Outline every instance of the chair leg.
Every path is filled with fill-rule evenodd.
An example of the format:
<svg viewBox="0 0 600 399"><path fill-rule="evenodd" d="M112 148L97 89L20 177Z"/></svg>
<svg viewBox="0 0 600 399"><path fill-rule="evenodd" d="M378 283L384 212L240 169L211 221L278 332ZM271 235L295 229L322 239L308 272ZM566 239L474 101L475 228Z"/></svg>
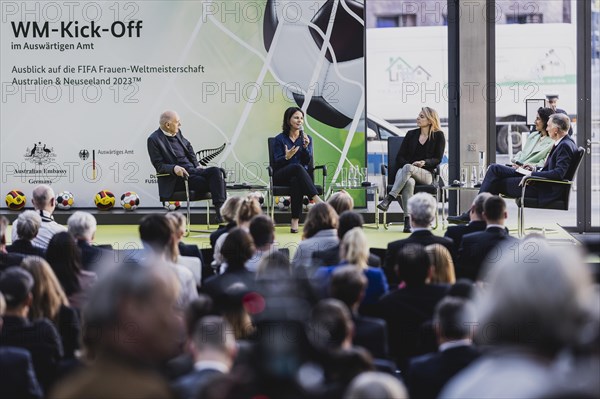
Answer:
<svg viewBox="0 0 600 399"><path fill-rule="evenodd" d="M519 207L518 212L518 234L519 238L523 237L524 233L524 209L522 203Z"/></svg>
<svg viewBox="0 0 600 399"><path fill-rule="evenodd" d="M188 197L188 201L186 203L186 221L187 219L186 228L185 237L188 237L190 235L191 227L191 204Z"/></svg>
<svg viewBox="0 0 600 399"><path fill-rule="evenodd" d="M207 229L210 229L210 201L207 200L206 203L206 219Z"/></svg>

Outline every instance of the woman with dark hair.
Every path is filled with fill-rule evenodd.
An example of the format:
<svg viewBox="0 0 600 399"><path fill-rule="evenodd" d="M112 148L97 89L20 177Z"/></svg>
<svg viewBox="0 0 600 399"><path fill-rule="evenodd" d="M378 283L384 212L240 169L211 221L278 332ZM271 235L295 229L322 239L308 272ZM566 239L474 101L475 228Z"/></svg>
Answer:
<svg viewBox="0 0 600 399"><path fill-rule="evenodd" d="M310 209L306 218L303 233L303 239L299 244L293 257L292 263L294 267L302 266L305 267L310 267L314 266L312 256L313 252L322 251L338 245L339 239L337 234L338 220L338 216L332 206L325 202L321 202Z"/></svg>
<svg viewBox="0 0 600 399"><path fill-rule="evenodd" d="M96 273L88 271L82 269L81 254L74 237L70 232L61 232L54 235L50 241L46 253L46 260L50 265L69 300L71 307L80 310L86 302L90 289L96 281L97 277Z"/></svg>
<svg viewBox="0 0 600 399"><path fill-rule="evenodd" d="M396 164L399 168L396 174L393 186L385 199L376 206L386 212L391 203L401 195L402 199L401 206L406 213L408 201L414 194L415 184L433 184L433 171L441 162L444 152L446 143L444 134L441 130L438 113L430 107L423 107L416 120L418 128L409 131L404 138L396 158ZM409 216L405 213L404 232L410 232Z"/></svg>
<svg viewBox="0 0 600 399"><path fill-rule="evenodd" d="M511 162L515 168L522 166L526 169L533 170L537 167L543 167L545 160L549 153L554 143L547 131L547 124L550 116L556 112L551 108L546 108L540 107L537 112L537 116L535 122L536 131L528 136L526 143L522 150L515 155Z"/></svg>
<svg viewBox="0 0 600 399"><path fill-rule="evenodd" d="M309 174L309 168L313 155L312 138L303 132L302 127L304 119L304 113L299 107L290 107L285 112L283 117L282 132L276 136L273 150L274 168L273 180L275 185L281 185L290 186L292 192L290 197L291 207L291 233L297 233L300 215L302 211L302 201L304 194L316 203L321 202L316 188Z"/></svg>

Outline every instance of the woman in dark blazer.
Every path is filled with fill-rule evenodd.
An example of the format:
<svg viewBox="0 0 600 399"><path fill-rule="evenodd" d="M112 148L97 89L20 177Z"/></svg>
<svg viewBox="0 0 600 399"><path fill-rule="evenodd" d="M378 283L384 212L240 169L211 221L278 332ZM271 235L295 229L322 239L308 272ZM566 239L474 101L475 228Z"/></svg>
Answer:
<svg viewBox="0 0 600 399"><path fill-rule="evenodd" d="M304 194L316 203L322 202L308 171L313 155L312 139L302 131L304 113L299 107L289 107L284 114L282 128L283 132L275 137L274 150L274 172L273 179L275 185L291 186L292 192L290 197L291 207L291 232L297 234L300 215L302 211L302 201Z"/></svg>
<svg viewBox="0 0 600 399"><path fill-rule="evenodd" d="M409 198L413 196L415 184L433 184L433 171L441 162L445 148L445 137L440 127L440 122L438 114L433 108L423 107L416 120L418 128L407 132L396 158L396 163L399 167L393 186L385 199L378 204L379 209L386 211L392 201L396 201L398 194L402 196L402 208L406 212ZM410 232L410 224L406 215L405 218L404 230Z"/></svg>

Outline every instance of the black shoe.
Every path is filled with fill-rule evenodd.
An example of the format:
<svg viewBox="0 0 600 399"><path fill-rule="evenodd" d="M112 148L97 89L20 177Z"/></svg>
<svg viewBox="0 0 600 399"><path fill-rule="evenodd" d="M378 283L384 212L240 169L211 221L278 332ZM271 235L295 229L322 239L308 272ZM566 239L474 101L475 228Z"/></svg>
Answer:
<svg viewBox="0 0 600 399"><path fill-rule="evenodd" d="M389 195L387 195L376 207L385 212L387 211L392 201L396 200L395 199L393 196Z"/></svg>
<svg viewBox="0 0 600 399"><path fill-rule="evenodd" d="M406 217L405 216L404 221L403 233L411 233L410 217Z"/></svg>
<svg viewBox="0 0 600 399"><path fill-rule="evenodd" d="M447 221L454 224L466 224L470 222L470 218L468 212L463 213L463 214L455 216L449 216L447 217Z"/></svg>
<svg viewBox="0 0 600 399"><path fill-rule="evenodd" d="M296 234L300 231L297 229L296 229L290 228L290 233L295 234Z"/></svg>

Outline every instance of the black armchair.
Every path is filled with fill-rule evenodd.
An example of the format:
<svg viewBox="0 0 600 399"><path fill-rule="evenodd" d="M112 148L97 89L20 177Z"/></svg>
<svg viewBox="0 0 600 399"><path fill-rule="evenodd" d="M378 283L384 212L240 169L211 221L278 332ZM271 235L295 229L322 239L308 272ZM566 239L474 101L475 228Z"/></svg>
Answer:
<svg viewBox="0 0 600 399"><path fill-rule="evenodd" d="M404 137L389 137L387 141L387 148L388 160L387 164L381 164L381 173L384 180L385 194L387 195L392 189L399 166L396 163L397 153L398 155ZM436 200L436 204L441 198L441 188L444 184L439 172L439 167L436 167L433 173L433 183L429 185L417 184L415 186L414 193L425 192L433 195ZM393 222L387 223L387 210L384 214L384 227L387 229ZM438 225L438 215L436 210L435 227L436 229ZM401 196L400 194L396 200L401 201Z"/></svg>
<svg viewBox="0 0 600 399"><path fill-rule="evenodd" d="M282 186L274 185L273 180L274 151L275 138L270 137L268 140L269 164L267 168L269 176L269 185L268 206L270 210L271 219L274 220L275 196L287 196L291 194L290 186ZM327 165L314 165L314 163L311 159L311 163L309 166L309 174L314 182L314 170L318 169L322 170L322 185L315 185L318 194L322 196L326 191Z"/></svg>

